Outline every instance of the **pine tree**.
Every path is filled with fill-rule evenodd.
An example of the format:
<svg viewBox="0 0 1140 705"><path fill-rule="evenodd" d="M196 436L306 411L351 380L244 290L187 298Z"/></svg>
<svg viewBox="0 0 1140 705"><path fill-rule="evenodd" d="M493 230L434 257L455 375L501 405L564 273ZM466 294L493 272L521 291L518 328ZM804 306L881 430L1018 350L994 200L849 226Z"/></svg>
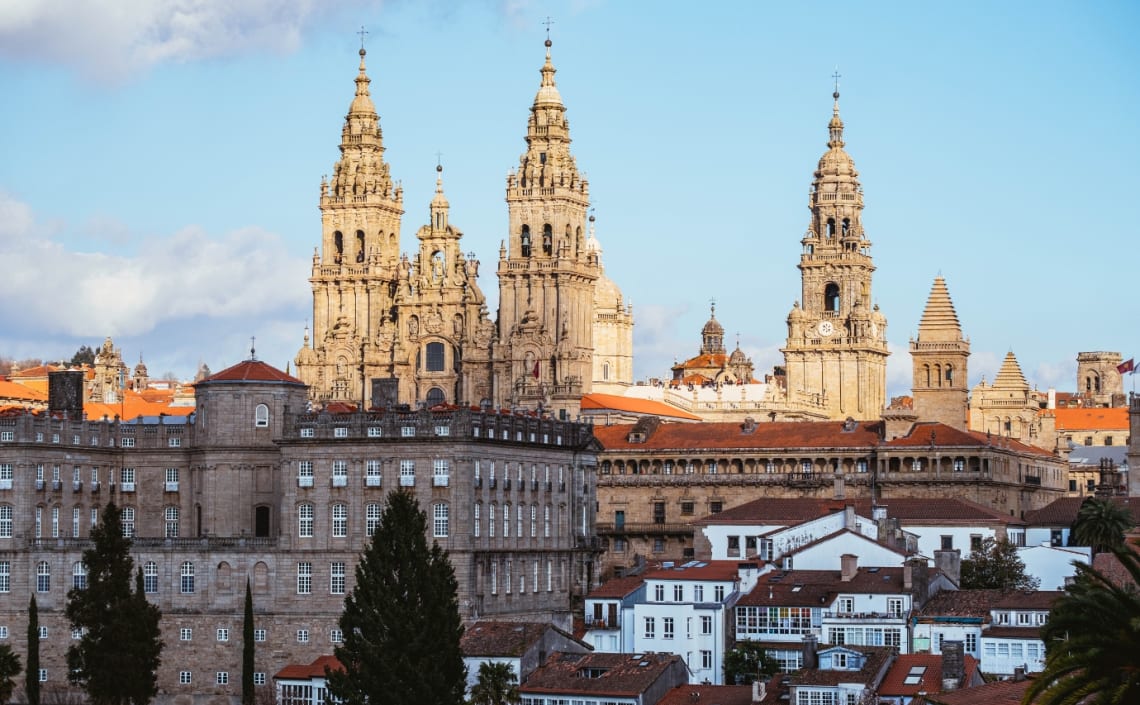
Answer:
<svg viewBox="0 0 1140 705"><path fill-rule="evenodd" d="M123 535L120 510L111 502L104 510L99 524L91 532L93 548L84 551L83 562L88 572L88 586L84 589L69 590L66 614L73 628L81 630L81 639L68 649L69 678L81 685L95 705L143 705L151 700L157 692L156 674L162 649L159 626L160 614L158 608L146 599L141 569L136 572L129 552L132 541Z"/></svg>
<svg viewBox="0 0 1140 705"><path fill-rule="evenodd" d="M1017 547L1006 540L998 541L988 536L983 541L979 549L972 552L969 558L961 563L960 589L1036 590L1040 584L1039 579L1026 573L1024 563L1018 555Z"/></svg>
<svg viewBox="0 0 1140 705"><path fill-rule="evenodd" d="M39 630L37 602L34 593L30 599L27 635L27 670L25 676L25 692L28 705L40 705L40 691L39 672L40 668L39 649Z"/></svg>
<svg viewBox="0 0 1140 705"><path fill-rule="evenodd" d="M254 705L255 693L253 680L254 676L255 660L254 626L253 603L250 583L247 576L243 625L242 693L242 705Z"/></svg>
<svg viewBox="0 0 1140 705"><path fill-rule="evenodd" d="M334 652L345 670L328 673L329 694L345 705L401 705L421 703L436 705L461 705L465 689L465 670L459 645L463 630L458 608L457 583L446 552L435 542L429 550L426 537L427 520L411 492L397 491L390 494L378 526L355 571L356 585L345 601L339 624L345 640Z"/></svg>

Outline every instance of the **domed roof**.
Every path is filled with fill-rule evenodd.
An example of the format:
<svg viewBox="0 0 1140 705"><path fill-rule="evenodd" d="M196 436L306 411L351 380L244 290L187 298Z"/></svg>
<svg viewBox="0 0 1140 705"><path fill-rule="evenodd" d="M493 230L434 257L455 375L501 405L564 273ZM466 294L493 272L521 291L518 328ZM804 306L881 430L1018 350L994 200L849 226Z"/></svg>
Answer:
<svg viewBox="0 0 1140 705"><path fill-rule="evenodd" d="M738 345L730 356L729 361L732 364L741 364L747 361L747 357Z"/></svg>
<svg viewBox="0 0 1140 705"><path fill-rule="evenodd" d="M723 327L715 318L715 311L712 316L702 329L702 336L715 335L723 335L724 331Z"/></svg>
<svg viewBox="0 0 1140 705"><path fill-rule="evenodd" d="M356 87L355 95L350 107L350 113L356 113L360 112L375 113L375 108L369 93L369 86L370 80L366 73L365 57L366 52L362 47L359 52L361 58L358 77L355 79Z"/></svg>
<svg viewBox="0 0 1140 705"><path fill-rule="evenodd" d="M554 77L556 70L553 66L551 59L550 49L552 42L548 38L545 43L546 47L546 57L544 65L540 71L542 75L542 81L534 102L534 107L554 105L559 106L563 105L560 94L555 84Z"/></svg>
<svg viewBox="0 0 1140 705"><path fill-rule="evenodd" d="M613 310L621 308L622 304L622 294L620 288L609 278L603 273L598 278L595 283L594 304L596 309L601 310Z"/></svg>

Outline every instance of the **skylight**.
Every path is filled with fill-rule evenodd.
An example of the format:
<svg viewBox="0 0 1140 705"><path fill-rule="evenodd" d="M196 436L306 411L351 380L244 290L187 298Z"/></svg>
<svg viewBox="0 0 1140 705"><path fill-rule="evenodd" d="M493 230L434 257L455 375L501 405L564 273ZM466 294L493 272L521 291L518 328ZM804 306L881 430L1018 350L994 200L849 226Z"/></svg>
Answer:
<svg viewBox="0 0 1140 705"><path fill-rule="evenodd" d="M904 685L916 685L920 683L925 672L927 666L912 666L909 671L908 674L904 680Z"/></svg>

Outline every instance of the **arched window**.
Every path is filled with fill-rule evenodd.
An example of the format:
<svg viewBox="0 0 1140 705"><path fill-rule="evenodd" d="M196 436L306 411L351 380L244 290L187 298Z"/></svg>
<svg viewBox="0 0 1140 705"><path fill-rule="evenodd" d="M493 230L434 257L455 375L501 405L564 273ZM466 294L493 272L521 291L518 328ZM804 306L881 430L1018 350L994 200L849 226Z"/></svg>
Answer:
<svg viewBox="0 0 1140 705"><path fill-rule="evenodd" d="M426 396L426 402L429 408L442 404L446 401L445 393L439 387L432 387L428 392Z"/></svg>
<svg viewBox="0 0 1140 705"><path fill-rule="evenodd" d="M548 256L552 254L552 226L549 224L545 224L543 230L543 241L542 245L544 254Z"/></svg>
<svg viewBox="0 0 1140 705"><path fill-rule="evenodd" d="M931 369L929 365L924 365L923 369L925 378L925 386L930 388L931 384Z"/></svg>
<svg viewBox="0 0 1140 705"><path fill-rule="evenodd" d="M73 588L77 590L85 590L87 587L88 572L85 565L81 562L78 562L73 565Z"/></svg>
<svg viewBox="0 0 1140 705"><path fill-rule="evenodd" d="M447 537L449 534L449 505L445 503L437 503L433 505L433 537Z"/></svg>
<svg viewBox="0 0 1140 705"><path fill-rule="evenodd" d="M610 366L608 362L603 364L603 371L602 377L603 381L609 381Z"/></svg>
<svg viewBox="0 0 1140 705"><path fill-rule="evenodd" d="M824 294L824 311L838 312L840 309L840 297L839 288L837 284L833 282L826 283Z"/></svg>
<svg viewBox="0 0 1140 705"><path fill-rule="evenodd" d="M953 384L953 369L951 364L947 364L945 371L945 380L947 385L949 386Z"/></svg>
<svg viewBox="0 0 1140 705"><path fill-rule="evenodd" d="M269 426L269 407L265 404L258 404L255 409L255 427L262 428Z"/></svg>
<svg viewBox="0 0 1140 705"><path fill-rule="evenodd" d="M365 256L365 235L363 231L359 230L356 232L357 246L356 262L360 263L364 262Z"/></svg>
<svg viewBox="0 0 1140 705"><path fill-rule="evenodd" d="M165 524L164 536L168 538L174 538L180 536L179 527L179 508L175 506L171 506L164 509L164 526Z"/></svg>
<svg viewBox="0 0 1140 705"><path fill-rule="evenodd" d="M342 259L343 255L344 244L343 235L339 230L334 233L335 262L340 263Z"/></svg>
<svg viewBox="0 0 1140 705"><path fill-rule="evenodd" d="M314 528L314 508L312 504L304 503L298 506L298 537L312 537Z"/></svg>
<svg viewBox="0 0 1140 705"><path fill-rule="evenodd" d="M144 589L144 593L149 594L154 594L158 592L158 567L156 562L152 561L148 561L143 565Z"/></svg>
<svg viewBox="0 0 1140 705"><path fill-rule="evenodd" d="M845 217L842 221L842 237L848 237L850 230L850 220Z"/></svg>
<svg viewBox="0 0 1140 705"><path fill-rule="evenodd" d="M829 218L826 222L825 236L828 238L834 237L835 233L836 224L834 218Z"/></svg>
<svg viewBox="0 0 1140 705"><path fill-rule="evenodd" d="M193 562L188 561L181 563L180 580L180 590L182 594L193 594L195 591L195 568Z"/></svg>
<svg viewBox="0 0 1140 705"><path fill-rule="evenodd" d="M47 561L40 561L37 565L37 570L36 591L42 593L50 592L51 582L51 573L50 566Z"/></svg>
<svg viewBox="0 0 1140 705"><path fill-rule="evenodd" d="M520 238L521 250L521 255L524 257L531 257L531 237L529 227L528 225L523 225Z"/></svg>
<svg viewBox="0 0 1140 705"><path fill-rule="evenodd" d="M227 561L222 561L217 565L215 578L217 587L222 590L229 590L231 587L231 576L232 570L230 565Z"/></svg>
<svg viewBox="0 0 1140 705"><path fill-rule="evenodd" d="M426 345L426 370L429 372L440 372L445 370L445 346L440 342L431 342Z"/></svg>

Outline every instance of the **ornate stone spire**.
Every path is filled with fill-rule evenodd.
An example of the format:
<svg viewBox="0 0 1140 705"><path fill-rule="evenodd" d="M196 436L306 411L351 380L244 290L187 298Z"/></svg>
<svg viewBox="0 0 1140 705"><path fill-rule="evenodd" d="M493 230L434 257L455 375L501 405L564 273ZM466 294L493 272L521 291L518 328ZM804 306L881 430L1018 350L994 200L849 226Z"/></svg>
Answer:
<svg viewBox="0 0 1140 705"><path fill-rule="evenodd" d="M437 165L437 180L435 194L430 205L431 218L432 228L443 230L447 227L449 203L444 193L442 183L442 173L443 169L442 165Z"/></svg>
<svg viewBox="0 0 1140 705"><path fill-rule="evenodd" d="M535 106L544 105L553 105L562 106L562 100L555 83L554 77L556 70L552 64L551 53L552 42L549 38L545 41L546 51L545 62L540 71L542 76L540 88L535 99Z"/></svg>
<svg viewBox="0 0 1140 705"><path fill-rule="evenodd" d="M1009 350L996 376L992 385L993 389L1004 389L1022 391L1029 391L1029 385L1025 378L1017 360L1013 352Z"/></svg>
<svg viewBox="0 0 1140 705"><path fill-rule="evenodd" d="M350 115L354 113L367 113L375 115L375 108L371 100L369 90L370 79L367 75L365 62L366 50L362 47L359 51L360 58L360 62L358 75L355 80L356 90L354 98L350 107Z"/></svg>
<svg viewBox="0 0 1140 705"><path fill-rule="evenodd" d="M949 342L962 340L961 326L949 294L944 278L938 275L935 279L918 328L918 340L925 342Z"/></svg>

